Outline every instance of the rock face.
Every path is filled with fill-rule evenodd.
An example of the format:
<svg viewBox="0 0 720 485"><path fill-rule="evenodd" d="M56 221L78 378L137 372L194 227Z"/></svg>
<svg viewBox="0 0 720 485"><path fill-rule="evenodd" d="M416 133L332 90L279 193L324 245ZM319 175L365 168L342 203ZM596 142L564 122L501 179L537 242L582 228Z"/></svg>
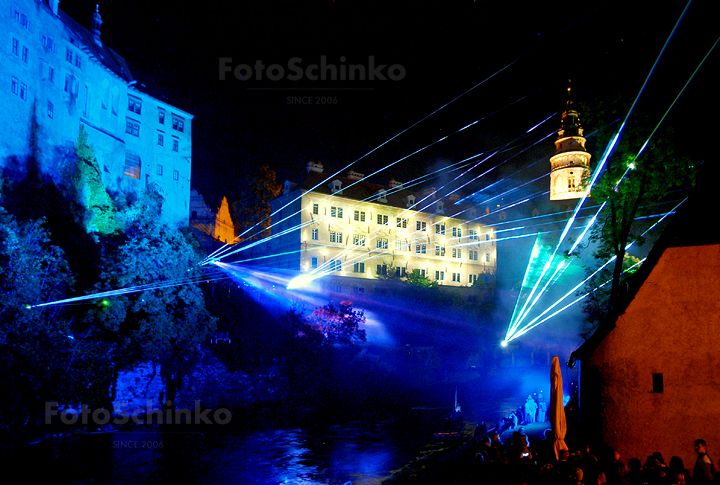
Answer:
<svg viewBox="0 0 720 485"><path fill-rule="evenodd" d="M197 400L201 408L233 407L273 399L276 393L275 374L272 370L267 373L250 376L241 372L230 371L214 356L207 353L185 380L182 388L177 395L175 404L177 408L195 409ZM159 366L153 367L153 363L143 363L130 370L119 373L116 385L116 397L113 403L115 413L124 412L131 416L133 412L144 413L160 408L160 404L166 393L166 388L160 376Z"/></svg>

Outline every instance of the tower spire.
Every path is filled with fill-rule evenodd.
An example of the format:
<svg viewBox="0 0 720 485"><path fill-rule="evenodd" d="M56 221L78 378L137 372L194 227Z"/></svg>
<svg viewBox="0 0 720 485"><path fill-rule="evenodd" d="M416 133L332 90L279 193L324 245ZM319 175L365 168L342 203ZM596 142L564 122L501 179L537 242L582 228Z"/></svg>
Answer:
<svg viewBox="0 0 720 485"><path fill-rule="evenodd" d="M585 141L579 115L573 103L571 93L571 79L568 80L566 105L561 117L561 126L558 132L558 138L555 143L556 153L551 159L551 174L550 200L576 199L584 196L588 193L584 188L584 183L590 174L589 162L591 157L585 148Z"/></svg>

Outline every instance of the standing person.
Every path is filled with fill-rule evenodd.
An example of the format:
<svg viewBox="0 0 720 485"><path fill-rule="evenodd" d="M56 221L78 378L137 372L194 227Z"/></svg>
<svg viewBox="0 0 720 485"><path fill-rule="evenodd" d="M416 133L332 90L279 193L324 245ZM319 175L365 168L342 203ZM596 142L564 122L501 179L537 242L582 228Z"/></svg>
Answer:
<svg viewBox="0 0 720 485"><path fill-rule="evenodd" d="M694 441L695 450L698 456L693 470L692 479L692 485L709 485L712 483L714 474L714 466L713 462L707 453L707 447L706 442L702 439L698 439Z"/></svg>
<svg viewBox="0 0 720 485"><path fill-rule="evenodd" d="M542 398L539 402L538 407L538 414L537 421L540 422L546 422L547 404Z"/></svg>

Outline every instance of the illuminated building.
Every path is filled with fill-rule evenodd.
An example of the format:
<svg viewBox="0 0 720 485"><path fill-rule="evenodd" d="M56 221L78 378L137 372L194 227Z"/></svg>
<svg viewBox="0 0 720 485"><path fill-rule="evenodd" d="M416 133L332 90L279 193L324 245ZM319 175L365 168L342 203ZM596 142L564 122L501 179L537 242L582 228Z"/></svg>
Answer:
<svg viewBox="0 0 720 485"><path fill-rule="evenodd" d="M498 263L494 231L473 220L478 216L474 209L455 205L458 198L437 198L433 187L417 193L402 189L402 184L393 180L386 186L360 181L364 176L351 170L345 177L324 175L322 163L309 162L307 178L301 185L285 182L283 194L272 202L273 213L288 204L274 216L273 234L263 246L264 253L278 255L270 260L272 265L307 273L318 270L335 276L368 280L402 277L414 270L440 285L458 287L469 286L478 281L493 284ZM299 230L284 232L297 226Z"/></svg>
<svg viewBox="0 0 720 485"><path fill-rule="evenodd" d="M215 240L227 244L234 244L236 235L235 227L230 214L229 205L226 197L223 197L222 201L217 213L212 212L204 201L203 197L197 191L193 189L190 196L190 218L189 225L194 228L211 237Z"/></svg>
<svg viewBox="0 0 720 485"><path fill-rule="evenodd" d="M707 227L707 213L718 206L713 190L719 170L706 163L692 195L679 209L650 252L640 269L623 283L623 299L617 316L603 322L589 339L572 355L571 363L580 362L580 408L584 430L624 456L644 456L651 450L661 450L665 456L679 456L688 464L697 458L693 450L693 440L704 438L711 450L720 450L720 350L720 232Z"/></svg>
<svg viewBox="0 0 720 485"><path fill-rule="evenodd" d="M583 136L583 130L580 123L579 115L570 98L570 87L568 87L568 100L561 119L561 128L558 132L558 138L555 142L556 152L550 159L551 166L550 179L550 200L558 200L577 199L586 196L585 181L590 177L590 160L591 156L585 149L586 140Z"/></svg>
<svg viewBox="0 0 720 485"><path fill-rule="evenodd" d="M150 184L154 184L164 199L163 216L168 223L182 225L188 224L191 168L191 115L148 94L146 88L134 79L125 60L101 40L100 28L102 23L99 12L94 12L91 31L86 29L58 8L58 1L0 0L3 13L0 17L5 46L0 52L3 94L0 98L0 167L17 177L21 176L31 152L30 144L33 114L36 119L40 169L56 181L61 181L64 171L75 163L75 146L81 125L88 134L88 143L93 146L105 186L111 195L139 194Z"/></svg>

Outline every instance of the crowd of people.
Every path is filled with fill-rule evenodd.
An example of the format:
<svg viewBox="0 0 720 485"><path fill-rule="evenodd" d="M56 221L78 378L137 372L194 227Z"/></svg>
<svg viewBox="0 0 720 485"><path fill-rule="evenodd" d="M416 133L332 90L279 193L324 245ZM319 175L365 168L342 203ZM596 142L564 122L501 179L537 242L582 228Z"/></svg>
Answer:
<svg viewBox="0 0 720 485"><path fill-rule="evenodd" d="M554 436L551 430L545 431L545 438L538 442L532 442L521 428L512 433L509 443L503 443L497 429L486 435L475 436L463 452L463 483L489 483L503 485L603 485L720 485L720 475L708 453L706 442L700 438L694 442L697 460L691 473L687 468L680 457L674 456L667 462L660 452L654 452L642 462L637 458L630 458L626 463L617 451L608 451L595 455L588 445L574 450L561 449L556 456Z"/></svg>
<svg viewBox="0 0 720 485"><path fill-rule="evenodd" d="M500 419L496 429L501 433L507 429L514 430L519 426L532 424L536 422L544 423L547 419L547 413L548 407L542 391L527 396L526 401L519 406L507 416Z"/></svg>

